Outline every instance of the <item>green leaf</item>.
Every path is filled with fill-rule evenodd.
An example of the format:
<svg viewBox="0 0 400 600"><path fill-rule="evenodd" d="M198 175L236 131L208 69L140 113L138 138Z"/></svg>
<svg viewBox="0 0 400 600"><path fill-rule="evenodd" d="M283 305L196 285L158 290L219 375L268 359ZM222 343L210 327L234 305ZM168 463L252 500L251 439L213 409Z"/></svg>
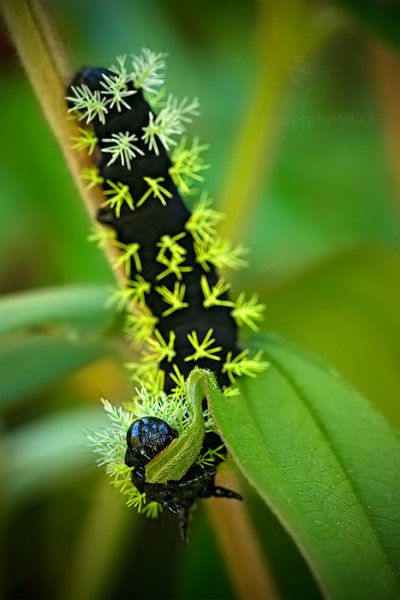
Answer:
<svg viewBox="0 0 400 600"><path fill-rule="evenodd" d="M0 466L0 475L5 498L11 501L20 500L26 501L28 497L50 490L63 483L69 478L73 478L86 473L88 468L94 468L93 456L87 445L86 434L88 430L99 428L99 423L104 422L104 416L100 408L79 407L40 418L16 428L2 437L0 446L2 455L4 459Z"/></svg>
<svg viewBox="0 0 400 600"><path fill-rule="evenodd" d="M17 331L36 328L45 329L68 326L82 330L105 328L110 324L114 313L104 307L109 296L104 286L92 285L72 285L67 287L42 289L5 296L0 299L0 335L10 334Z"/></svg>
<svg viewBox="0 0 400 600"><path fill-rule="evenodd" d="M295 539L325 593L331 598L354 600L368 598L398 599L400 595L400 439L382 417L354 390L331 369L283 341L272 337L259 337L256 346L264 350L264 358L272 363L270 369L255 379L242 380L240 396L227 398L210 384L208 393L211 410L223 438L238 466Z"/></svg>
<svg viewBox="0 0 400 600"><path fill-rule="evenodd" d="M4 405L26 394L36 393L83 366L112 352L111 346L105 335L115 321L115 313L106 308L107 292L103 286L93 285L74 285L69 287L44 289L2 297L0 303L0 379L1 385L0 404Z"/></svg>
<svg viewBox="0 0 400 600"><path fill-rule="evenodd" d="M397 0L389 0L385 1L377 0L337 0L338 3L346 8L352 13L366 24L368 28L374 31L381 37L400 49L400 7Z"/></svg>
<svg viewBox="0 0 400 600"><path fill-rule="evenodd" d="M22 397L26 394L36 393L76 370L112 352L108 343L97 340L85 343L81 341L42 335L20 340L14 340L0 347L0 405L5 406L13 402L15 398Z"/></svg>
<svg viewBox="0 0 400 600"><path fill-rule="evenodd" d="M271 330L278 331L285 337L310 350L336 366L345 378L353 383L395 427L400 427L400 404L398 400L398 392L400 384L400 373L398 359L400 352L400 312L398 308L398 300L400 293L400 253L396 248L360 246L331 256L296 274L292 274L274 281L272 277L264 281L259 295L268 308L268 316L266 323Z"/></svg>
<svg viewBox="0 0 400 600"><path fill-rule="evenodd" d="M182 435L171 443L165 450L160 453L150 462L146 468L146 480L152 483L165 483L169 480L178 480L182 478L189 468L195 461L198 456L201 449L205 433L202 403L205 395L207 371L195 369L191 373L186 384L187 396L193 411L193 417L191 422Z"/></svg>

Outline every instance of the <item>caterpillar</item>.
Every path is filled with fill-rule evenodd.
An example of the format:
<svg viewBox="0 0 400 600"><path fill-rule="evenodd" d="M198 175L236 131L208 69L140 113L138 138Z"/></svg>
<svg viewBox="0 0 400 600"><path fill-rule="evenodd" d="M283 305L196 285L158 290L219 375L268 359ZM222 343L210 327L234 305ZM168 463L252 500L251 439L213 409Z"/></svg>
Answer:
<svg viewBox="0 0 400 600"><path fill-rule="evenodd" d="M146 465L181 433L159 415L164 412L160 405L184 394L184 382L194 366L212 370L225 394L233 394L236 376L253 376L266 367L259 354L252 357L238 346L238 325L248 324L254 330L262 316L263 307L254 296L248 300L241 293L235 303L228 296L229 284L219 276L218 268L230 266L236 268L245 264L243 247L234 248L217 236L215 228L222 216L212 209L208 198L203 195L192 213L183 201L182 195L190 193L193 183L204 180L201 173L205 167L199 155L204 148L195 140L189 147L184 137L178 144L177 138L198 113L199 101L177 100L171 95L163 99L157 91L163 82L164 56L143 48L141 55L133 57L131 71L126 66L126 57L117 58L117 65L108 69L88 67L78 73L69 87L67 99L70 110L91 129L82 129L76 145L93 153L95 166L84 174L90 185L102 185L106 200L97 213L97 221L107 228L94 236L99 242L110 241L121 251L116 265L125 267L126 283L114 298L130 307L133 303L140 313L127 316L128 333L139 342L147 343L140 362L133 365L135 383L142 386L141 399L156 398L146 414L140 415L134 406L132 413L139 417L127 427L124 462L135 490L147 503L161 506L179 519L181 535L185 539L189 510L197 498L216 496L240 498L239 494L215 485L214 479L218 464L225 459L226 450L209 421L200 455L213 458L207 462L195 461L181 480L163 484L146 482ZM108 404L106 408L116 423L119 416L125 427L133 415L113 412ZM111 460L99 449L104 463L111 464ZM181 415L185 421L184 401Z"/></svg>

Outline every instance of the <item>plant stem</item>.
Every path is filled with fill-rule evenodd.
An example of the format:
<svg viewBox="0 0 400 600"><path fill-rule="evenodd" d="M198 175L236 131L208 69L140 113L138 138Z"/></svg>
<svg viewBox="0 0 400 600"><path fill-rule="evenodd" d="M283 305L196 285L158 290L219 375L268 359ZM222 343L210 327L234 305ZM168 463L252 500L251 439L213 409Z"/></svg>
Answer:
<svg viewBox="0 0 400 600"><path fill-rule="evenodd" d="M72 71L62 43L49 13L42 2L38 0L1 0L1 6L5 20L23 65L47 120L63 153L81 197L92 219L95 219L98 208L105 199L99 187L89 190L84 186L81 176L83 168L94 165L87 153L74 151L71 147L71 138L80 136L76 121L67 114L65 96L66 88L72 77ZM111 265L118 252L111 244L105 248L105 253ZM123 267L117 271L117 276L121 283L125 281Z"/></svg>
<svg viewBox="0 0 400 600"><path fill-rule="evenodd" d="M6 22L11 33L23 64L46 117L60 146L68 164L77 187L90 215L94 218L99 206L104 200L102 193L96 189L88 190L83 186L80 174L83 168L92 164L89 156L71 150L71 137L79 136L78 129L74 119L68 118L65 101L65 89L71 79L71 69L62 44L52 21L42 2L35 0L2 0L2 7ZM257 591L256 597L262 599L276 598L271 581L261 569L261 565L265 566L246 512L242 505L234 507L232 501L226 506L222 499L210 505L210 510L227 563L231 567L232 577L237 584L243 598L250 598L249 594L251 590ZM93 598L97 587L95 582L80 569L78 564L75 571L80 573L76 584L83 598ZM93 516L93 524L88 522L88 529L83 538L79 556L89 556L92 550L93 532L97 526L98 516L96 511ZM111 264L116 256L116 250L110 246L104 250ZM121 281L125 281L123 267L116 275ZM107 556L100 555L99 561L103 566ZM104 509L100 506L99 515Z"/></svg>
<svg viewBox="0 0 400 600"><path fill-rule="evenodd" d="M265 186L276 156L279 135L282 128L282 105L290 87L290 74L295 68L300 58L303 63L313 51L336 30L341 22L336 13L322 14L314 14L314 6L307 0L281 0L277 3L264 0L260 4L259 26L257 33L257 45L260 51L258 58L259 65L249 102L242 121L242 125L233 152L224 185L220 197L219 210L226 215L220 229L223 236L236 241L244 239L250 221L260 199L261 189Z"/></svg>
<svg viewBox="0 0 400 600"><path fill-rule="evenodd" d="M214 499L210 498L207 502L207 507L227 569L231 575L239 596L243 600L277 600L279 597L274 580L266 559L259 544L246 507L244 503L223 498ZM225 469L222 480L217 483L230 489L239 490L239 483L236 477ZM221 479L220 473L217 479Z"/></svg>
<svg viewBox="0 0 400 600"><path fill-rule="evenodd" d="M377 40L371 39L368 44L368 50L372 66L372 72L375 82L375 89L378 101L380 105L383 124L383 133L386 143L387 155L389 160L394 188L394 208L400 221L400 58L398 54L389 47Z"/></svg>

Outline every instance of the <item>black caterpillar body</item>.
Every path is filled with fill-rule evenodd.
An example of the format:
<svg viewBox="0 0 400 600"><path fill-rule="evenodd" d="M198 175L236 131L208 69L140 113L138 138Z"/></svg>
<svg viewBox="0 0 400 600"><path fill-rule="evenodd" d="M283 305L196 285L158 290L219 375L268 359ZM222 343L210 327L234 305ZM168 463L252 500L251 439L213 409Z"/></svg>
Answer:
<svg viewBox="0 0 400 600"><path fill-rule="evenodd" d="M179 527L181 539L186 541L189 514L190 508L198 498L221 497L242 500L240 494L220 486L216 486L214 481L218 464L223 461L226 454L226 448L221 449L221 440L215 432L207 432L205 436L200 454L219 448L220 453L213 465L205 469L196 464L192 465L183 477L178 481L170 480L167 484L153 483L146 482L145 471L146 464L172 441L176 436L176 432L167 424L159 419L152 417L145 417L133 422L127 433L127 449L125 459L127 466L133 467L132 474L132 482L139 491L159 503L171 514L179 519Z"/></svg>
<svg viewBox="0 0 400 600"><path fill-rule="evenodd" d="M201 277L205 275L210 289L220 280L212 264L207 271L197 262L193 236L184 228L191 214L185 205L169 173L171 161L161 143L157 154L141 139L143 127L149 123L150 107L139 88L130 98L130 108L123 108L120 113L115 107L108 112L105 125L96 117L92 122L99 143L94 158L100 174L104 179L103 190L111 189L106 180L128 184L133 199L137 201L149 190L143 177L163 178L162 186L172 195L163 206L155 197L132 210L126 203L122 204L119 218L110 207L100 209L97 216L99 222L114 228L118 242L125 244L140 243L141 276L151 284L151 290L146 297L146 304L158 321L157 328L164 340L168 340L171 331L176 335L174 346L175 355L171 363L165 359L158 365L165 373L164 391L168 393L175 385L170 375L174 363L185 378L195 366L212 370L221 386L228 386L232 383L222 369L226 355L231 351L233 358L240 353L237 343L237 325L231 315L231 306L204 307ZM156 501L179 520L181 536L185 540L189 510L196 499L214 496L241 499L239 494L216 485L214 480L218 465L224 458L226 451L219 436L213 432L206 433L200 454L220 449L213 464L202 467L194 463L180 481L169 481L165 484L146 482L145 465L160 451L168 445L175 434L169 425L157 418L149 416L135 421L128 430L125 463L132 468L132 484L150 500ZM181 272L181 281L186 287L184 301L189 305L166 316L162 315L166 308L164 300L154 288L161 284L172 291L177 280L173 273L160 280L156 278L165 270L165 266L157 261L158 243L163 235L175 236L183 232L187 234L179 240L179 245L186 250L184 266L193 270ZM102 139L122 131L137 135L136 145L144 154L136 156L131 170L118 164L107 165L109 156L101 151L105 148ZM187 336L195 330L199 341L203 340L211 328L215 346L221 346L220 360L202 358L193 362L184 359L193 354L193 348ZM113 75L112 71L100 68L85 68L80 71L71 85L85 84L93 92L102 89L100 83L103 75ZM135 262L131 258L131 280L137 272ZM156 436L157 444L151 446L150 432ZM218 298L228 300L225 292Z"/></svg>
<svg viewBox="0 0 400 600"><path fill-rule="evenodd" d="M126 244L139 243L142 268L141 274L152 286L151 292L146 296L146 303L154 316L158 317L157 328L166 341L171 330L177 335L174 347L176 354L173 361L186 378L194 366L193 361L183 360L194 352L186 335L195 330L199 340L203 340L208 331L212 328L215 345L222 347L221 358L231 351L234 357L241 352L237 346L237 324L231 316L231 308L224 306L203 307L203 294L200 283L201 276L205 276L211 289L216 284L219 278L212 264L207 272L196 260L193 239L189 232L179 243L187 252L184 265L192 267L192 271L182 273L182 283L186 285L185 301L190 305L167 316L161 316L166 307L165 303L154 287L161 284L173 290L176 277L172 273L160 281L156 278L165 270L165 266L156 261L158 249L156 244L165 233L172 237L185 231L185 225L191 214L181 198L169 174L171 162L161 143L158 156L141 140L142 128L148 124L150 108L140 89L130 98L131 108L118 112L115 108L108 113L106 123L102 124L98 119L93 122L96 135L100 141L100 151L102 147L101 139L106 138L116 131L128 131L138 136L137 146L144 152L144 156L137 156L131 171L118 164L107 165L107 155L100 155L97 166L103 179L128 184L133 198L141 198L148 188L143 175L154 178L161 177L165 180L161 183L172 195L163 206L156 198L146 202L132 211L126 204L122 205L120 217L116 217L114 211L108 208L99 209L98 221L115 229L118 241ZM92 91L101 90L100 81L103 74L109 70L88 68L80 72L73 84L85 83ZM221 371L223 360L211 360L206 358L196 361L196 366L213 370L220 385L230 385L229 379ZM165 391L169 392L174 385L169 376L173 364L164 359L159 366L165 373ZM134 275L137 269L132 259L131 271ZM222 301L227 299L226 293L221 296ZM103 187L107 189L106 182Z"/></svg>

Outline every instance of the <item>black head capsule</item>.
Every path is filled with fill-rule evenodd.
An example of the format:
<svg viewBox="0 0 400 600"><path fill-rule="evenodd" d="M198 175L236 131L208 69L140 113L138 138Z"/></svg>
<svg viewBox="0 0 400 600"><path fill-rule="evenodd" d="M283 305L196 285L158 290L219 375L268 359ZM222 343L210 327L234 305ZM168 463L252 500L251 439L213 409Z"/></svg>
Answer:
<svg viewBox="0 0 400 600"><path fill-rule="evenodd" d="M72 86L75 86L83 84L87 85L91 91L101 90L104 89L101 85L104 75L111 77L116 75L112 70L98 67L83 67L76 75L71 83Z"/></svg>
<svg viewBox="0 0 400 600"><path fill-rule="evenodd" d="M143 417L133 422L128 429L126 438L128 447L125 457L125 464L130 467L140 467L146 464L160 452L166 448L172 441L178 437L177 431L169 426L166 422L159 418L155 417Z"/></svg>

